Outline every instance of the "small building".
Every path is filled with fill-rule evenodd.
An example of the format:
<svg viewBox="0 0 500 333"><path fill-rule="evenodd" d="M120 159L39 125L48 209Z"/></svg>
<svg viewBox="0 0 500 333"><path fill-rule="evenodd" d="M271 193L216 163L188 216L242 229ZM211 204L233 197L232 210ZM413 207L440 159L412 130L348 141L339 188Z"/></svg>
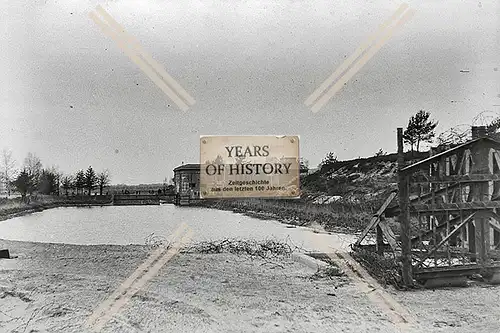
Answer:
<svg viewBox="0 0 500 333"><path fill-rule="evenodd" d="M188 205L192 200L196 200L200 198L200 164L184 164L179 166L174 169L174 180L176 200L176 204L180 205L187 201Z"/></svg>

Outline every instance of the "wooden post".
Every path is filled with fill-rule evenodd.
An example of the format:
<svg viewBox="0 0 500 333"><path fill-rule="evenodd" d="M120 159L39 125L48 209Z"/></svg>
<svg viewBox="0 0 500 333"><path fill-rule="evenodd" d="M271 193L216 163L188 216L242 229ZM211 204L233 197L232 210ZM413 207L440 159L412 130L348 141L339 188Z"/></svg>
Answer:
<svg viewBox="0 0 500 333"><path fill-rule="evenodd" d="M384 254L384 244L383 233L381 228L380 225L377 225L376 228L376 251L378 255L383 256Z"/></svg>
<svg viewBox="0 0 500 333"><path fill-rule="evenodd" d="M403 128L397 128L398 152L398 174L399 196L399 202L400 212L399 219L401 231L400 232L400 237L402 245L402 272L403 284L407 286L413 285L412 270L411 254L410 231L409 197L408 189L409 179L401 170L404 166L403 134Z"/></svg>
<svg viewBox="0 0 500 333"><path fill-rule="evenodd" d="M476 253L476 230L473 219L468 224L468 231L467 235L468 243L468 250L469 252L472 256L471 260L472 262L476 262L477 258Z"/></svg>
<svg viewBox="0 0 500 333"><path fill-rule="evenodd" d="M474 219L475 233L470 236L474 237L475 252L478 264L483 265L487 263L490 249L490 230L489 219L482 213L477 213ZM477 142L470 150L471 153L472 163L470 171L471 174L487 174L491 173L489 158L490 158L490 152L488 146L481 142ZM489 184L486 180L485 182L477 182L471 185L471 201L480 202L489 201Z"/></svg>

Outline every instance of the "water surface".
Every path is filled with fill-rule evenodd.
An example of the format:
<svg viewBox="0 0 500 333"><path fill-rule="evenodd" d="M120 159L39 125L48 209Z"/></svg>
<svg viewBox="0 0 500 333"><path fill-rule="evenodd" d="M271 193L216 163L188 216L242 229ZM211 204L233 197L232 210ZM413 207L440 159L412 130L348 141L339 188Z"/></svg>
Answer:
<svg viewBox="0 0 500 333"><path fill-rule="evenodd" d="M193 231L193 241L216 240L227 238L254 239L276 239L291 242L306 249L324 249L325 246L346 249L349 243L354 241L354 237L350 235L336 234L331 235L314 233L308 228L288 228L285 224L272 220L261 220L228 211L193 207L180 207L170 204L154 206L114 206L92 207L63 207L51 209L15 218L0 222L0 238L12 240L89 245L96 244L115 244L119 245L136 244L145 244L148 236L152 233L158 236L168 238L184 221Z"/></svg>

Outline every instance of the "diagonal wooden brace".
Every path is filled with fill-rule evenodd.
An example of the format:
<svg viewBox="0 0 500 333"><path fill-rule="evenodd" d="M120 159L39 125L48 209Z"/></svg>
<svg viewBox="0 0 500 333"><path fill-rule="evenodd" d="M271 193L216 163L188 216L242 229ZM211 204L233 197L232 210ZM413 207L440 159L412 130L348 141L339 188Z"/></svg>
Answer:
<svg viewBox="0 0 500 333"><path fill-rule="evenodd" d="M355 243L355 246L358 246L364 239L372 228L376 227L379 224L380 220L380 216L384 213L386 209L395 197L397 195L397 191L393 191L389 196L384 203L377 212L376 215L375 213L367 226L363 231L358 239Z"/></svg>
<svg viewBox="0 0 500 333"><path fill-rule="evenodd" d="M473 218L476 214L476 212L475 212L471 214L465 219L450 233L440 242L429 252L416 264L417 267L421 265L421 264L444 244L454 235L458 232L459 232L461 228Z"/></svg>

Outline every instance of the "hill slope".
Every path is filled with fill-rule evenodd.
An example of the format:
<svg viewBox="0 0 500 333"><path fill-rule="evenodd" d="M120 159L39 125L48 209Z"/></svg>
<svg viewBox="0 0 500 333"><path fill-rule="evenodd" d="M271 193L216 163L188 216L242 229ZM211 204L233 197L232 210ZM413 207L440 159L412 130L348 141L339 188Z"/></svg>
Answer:
<svg viewBox="0 0 500 333"><path fill-rule="evenodd" d="M302 189L306 200L312 200L317 203L321 203L320 198L326 203L341 199L349 201L377 201L386 197L390 191L397 189L397 153L343 161L339 161L329 164L323 165L319 170L314 173L304 176L301 181ZM429 156L429 152L416 152L412 153L405 153L405 163L410 164Z"/></svg>

